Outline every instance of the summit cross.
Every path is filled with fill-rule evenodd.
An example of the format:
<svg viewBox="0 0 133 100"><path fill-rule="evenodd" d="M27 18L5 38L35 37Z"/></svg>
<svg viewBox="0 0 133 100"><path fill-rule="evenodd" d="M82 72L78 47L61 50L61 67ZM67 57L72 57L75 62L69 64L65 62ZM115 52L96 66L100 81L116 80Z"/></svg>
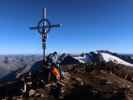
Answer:
<svg viewBox="0 0 133 100"><path fill-rule="evenodd" d="M37 24L37 26L30 27L31 30L37 30L38 32L39 34L40 32L42 45L43 53L43 60L45 64L45 58L47 57L45 57L46 43L48 32L52 29L50 28L54 28L62 26L62 24L51 24L49 20L47 18L47 12L46 8L43 8L42 14L42 18L41 19Z"/></svg>

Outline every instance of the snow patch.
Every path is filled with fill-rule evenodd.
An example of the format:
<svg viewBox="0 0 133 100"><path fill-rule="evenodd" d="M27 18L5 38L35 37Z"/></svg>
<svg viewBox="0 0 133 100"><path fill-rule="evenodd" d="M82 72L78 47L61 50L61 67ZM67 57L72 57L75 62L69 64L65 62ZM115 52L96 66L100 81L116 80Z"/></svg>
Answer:
<svg viewBox="0 0 133 100"><path fill-rule="evenodd" d="M113 63L120 64L131 67L133 67L133 64L127 62L121 59L120 58L107 53L102 53L104 52L100 53L100 54L105 62L109 62L112 61Z"/></svg>

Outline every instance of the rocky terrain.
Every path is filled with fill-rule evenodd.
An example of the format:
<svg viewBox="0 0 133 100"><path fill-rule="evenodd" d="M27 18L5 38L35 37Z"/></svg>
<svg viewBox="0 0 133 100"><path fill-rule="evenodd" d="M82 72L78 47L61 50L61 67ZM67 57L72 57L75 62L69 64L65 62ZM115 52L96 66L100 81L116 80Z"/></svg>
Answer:
<svg viewBox="0 0 133 100"><path fill-rule="evenodd" d="M115 65L111 63L109 63L105 65L98 65L100 66L93 64L85 64L71 65L63 66L65 70L65 74L64 79L60 80L62 81L57 84L52 83L54 82L49 82L49 84L41 85L35 85L34 82L38 76L31 79L32 85L25 94L19 94L15 95L16 91L18 93L17 89L14 88L22 84L18 83L15 83L15 85L7 86L3 87L2 91L3 94L5 90L6 96L4 93L5 97L1 97L1 99L3 98L9 100L7 99L18 100L61 100L70 100L68 99L77 100L124 100L133 100L133 81L132 79L133 69L122 65ZM35 84L37 82L36 80ZM14 89L12 90L13 87Z"/></svg>

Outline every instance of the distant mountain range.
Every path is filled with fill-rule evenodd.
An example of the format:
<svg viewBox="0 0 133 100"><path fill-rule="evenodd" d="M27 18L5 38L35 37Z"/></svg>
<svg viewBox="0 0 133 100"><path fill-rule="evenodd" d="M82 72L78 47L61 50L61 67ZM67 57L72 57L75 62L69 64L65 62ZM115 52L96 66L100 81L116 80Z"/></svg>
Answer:
<svg viewBox="0 0 133 100"><path fill-rule="evenodd" d="M2 55L1 57L0 55L0 80L15 80L17 75L19 74L21 75L28 72L29 71L34 70L34 71L38 69L41 66L35 63L41 61L42 57L41 55L11 55L7 56ZM64 53L64 54L59 55L59 59L58 57L59 62L63 65L68 65L84 63L95 63L99 64L100 63L104 63L113 62L115 64L121 64L126 66L133 67L133 61L132 56L128 55L113 53L109 51L102 50L98 50L98 51L86 53L77 55L67 54Z"/></svg>

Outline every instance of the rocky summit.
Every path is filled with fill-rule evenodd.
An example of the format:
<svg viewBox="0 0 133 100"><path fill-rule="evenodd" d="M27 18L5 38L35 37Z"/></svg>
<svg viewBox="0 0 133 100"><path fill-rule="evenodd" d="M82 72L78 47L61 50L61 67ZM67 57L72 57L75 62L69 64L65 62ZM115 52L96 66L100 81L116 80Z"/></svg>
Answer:
<svg viewBox="0 0 133 100"><path fill-rule="evenodd" d="M39 73L36 77L29 74L30 75L25 75L26 81L25 85L26 83L28 87L25 93L21 93L25 91L22 91L18 90L18 87L22 85L21 82L16 82L12 83L4 84L4 86L1 86L0 92L1 96L1 99L24 100L71 100L69 99L76 100L90 100L88 99L95 100L132 100L133 96L133 82L132 78L133 70L132 68L121 65L114 65L113 63L109 63L104 65L87 64L83 64L71 65L63 66L65 70L64 77L61 81L57 83L51 82L45 84L39 83L38 78L39 77L43 77ZM24 88L21 89L24 90Z"/></svg>

